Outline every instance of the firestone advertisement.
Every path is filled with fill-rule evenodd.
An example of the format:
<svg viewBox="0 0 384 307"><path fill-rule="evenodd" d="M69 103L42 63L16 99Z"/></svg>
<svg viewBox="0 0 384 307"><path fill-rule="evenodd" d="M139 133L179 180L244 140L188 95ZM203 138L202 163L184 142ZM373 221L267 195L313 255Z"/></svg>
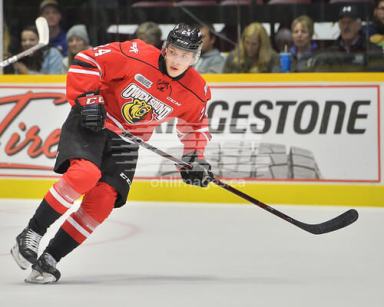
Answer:
<svg viewBox="0 0 384 307"><path fill-rule="evenodd" d="M226 83L211 83L212 99L205 110L210 120L210 131L213 137L206 150L206 158L212 165L215 175L236 180L259 180L369 183L381 183L381 116L380 101L381 85L374 83L326 83L306 82L292 84ZM70 109L65 97L65 87L63 83L7 84L2 83L0 89L0 177L54 177L52 170L60 136L60 129ZM172 178L178 175L175 165L141 148L136 174L137 178ZM182 146L176 135L176 121L172 119L156 129L155 134L149 142L154 145L172 154L181 156Z"/></svg>

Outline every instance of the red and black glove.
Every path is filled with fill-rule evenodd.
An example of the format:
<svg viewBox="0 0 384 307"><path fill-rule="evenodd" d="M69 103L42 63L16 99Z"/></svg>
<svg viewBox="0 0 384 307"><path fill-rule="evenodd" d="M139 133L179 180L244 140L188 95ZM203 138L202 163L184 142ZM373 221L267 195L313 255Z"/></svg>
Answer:
<svg viewBox="0 0 384 307"><path fill-rule="evenodd" d="M101 131L104 127L104 123L106 115L106 112L104 106L104 101L102 96L94 93L88 93L78 97L75 101L80 110L81 122L81 126L86 128L95 132Z"/></svg>
<svg viewBox="0 0 384 307"><path fill-rule="evenodd" d="M211 166L206 160L202 159L198 159L196 151L182 156L182 161L189 163L192 167L191 169L184 167L179 169L182 178L185 183L202 187L206 187L214 176L211 170Z"/></svg>

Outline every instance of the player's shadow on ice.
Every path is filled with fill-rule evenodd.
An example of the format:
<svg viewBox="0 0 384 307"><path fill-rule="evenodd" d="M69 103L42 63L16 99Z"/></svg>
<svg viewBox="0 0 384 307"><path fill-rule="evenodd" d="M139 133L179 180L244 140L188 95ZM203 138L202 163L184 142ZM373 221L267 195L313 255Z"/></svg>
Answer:
<svg viewBox="0 0 384 307"><path fill-rule="evenodd" d="M291 280L271 277L228 277L216 276L194 275L148 275L113 274L109 275L99 275L72 277L68 277L59 281L59 284L64 285L83 285L90 284L94 285L101 284L104 286L109 285L113 286L121 284L122 285L140 285L179 284L183 283L188 284L200 284L204 283L209 284L266 284L291 284L296 282Z"/></svg>

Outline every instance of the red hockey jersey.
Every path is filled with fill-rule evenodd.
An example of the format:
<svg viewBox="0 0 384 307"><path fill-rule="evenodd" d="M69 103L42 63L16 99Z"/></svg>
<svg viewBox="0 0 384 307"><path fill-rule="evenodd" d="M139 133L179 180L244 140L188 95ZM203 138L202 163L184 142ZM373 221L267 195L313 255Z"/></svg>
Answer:
<svg viewBox="0 0 384 307"><path fill-rule="evenodd" d="M133 40L121 43L117 42L100 46L78 53L68 71L66 88L68 102L73 106L77 97L89 92L98 92L103 97L107 114L107 123L117 128L126 130L143 139L148 140L158 125L173 118L177 118L177 133L184 146L184 153L196 150L201 158L203 155L205 146L211 137L208 128L208 121L205 113L207 101L211 98L210 89L200 75L191 66L181 78L172 79L160 69L160 50L139 40Z"/></svg>

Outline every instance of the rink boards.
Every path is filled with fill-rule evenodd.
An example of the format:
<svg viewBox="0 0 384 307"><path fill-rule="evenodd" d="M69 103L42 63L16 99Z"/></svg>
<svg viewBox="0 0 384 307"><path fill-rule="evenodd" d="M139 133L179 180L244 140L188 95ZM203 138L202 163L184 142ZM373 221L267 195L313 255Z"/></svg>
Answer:
<svg viewBox="0 0 384 307"><path fill-rule="evenodd" d="M381 102L384 74L271 74L245 75L204 75L212 89L212 99L207 107L213 139L206 151L206 157L212 165L215 173L225 181L267 203L354 205L384 206L384 195L381 138L383 131L381 120L383 113ZM54 162L61 126L69 110L65 97L65 76L0 76L0 198L41 198L57 177L51 170ZM207 190L184 185L180 180L173 164L142 148L130 199L154 201L182 201L238 203L239 199L229 193L211 185ZM181 146L175 134L175 121L163 124L156 132L150 143L177 156L181 154ZM171 99L164 104L172 104Z"/></svg>

